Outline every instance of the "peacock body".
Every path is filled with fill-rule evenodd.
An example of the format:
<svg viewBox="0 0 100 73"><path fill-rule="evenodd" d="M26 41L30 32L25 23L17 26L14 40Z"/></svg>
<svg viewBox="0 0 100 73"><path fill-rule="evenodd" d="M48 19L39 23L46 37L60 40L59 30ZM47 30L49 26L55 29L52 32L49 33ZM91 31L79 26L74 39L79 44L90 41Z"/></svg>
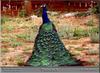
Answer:
<svg viewBox="0 0 100 73"><path fill-rule="evenodd" d="M46 12L46 7L43 7L42 17L43 21L43 23L40 27L39 31L35 40L35 42L34 49L35 49L32 53L32 55L27 62L27 64L32 66L35 67L57 67L66 65L71 66L81 65L80 64L80 62L79 62L74 58L72 56L69 52L68 49L67 51L64 45L59 38L58 34L54 25L49 19Z"/></svg>

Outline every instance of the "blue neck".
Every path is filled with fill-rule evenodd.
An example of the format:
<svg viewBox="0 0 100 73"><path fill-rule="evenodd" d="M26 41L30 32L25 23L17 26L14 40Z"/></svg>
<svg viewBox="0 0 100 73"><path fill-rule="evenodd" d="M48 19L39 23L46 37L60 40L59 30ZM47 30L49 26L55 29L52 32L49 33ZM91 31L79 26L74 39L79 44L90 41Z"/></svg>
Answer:
<svg viewBox="0 0 100 73"><path fill-rule="evenodd" d="M47 11L46 7L43 7L42 16L43 24L46 23L50 22L49 17L48 19Z"/></svg>

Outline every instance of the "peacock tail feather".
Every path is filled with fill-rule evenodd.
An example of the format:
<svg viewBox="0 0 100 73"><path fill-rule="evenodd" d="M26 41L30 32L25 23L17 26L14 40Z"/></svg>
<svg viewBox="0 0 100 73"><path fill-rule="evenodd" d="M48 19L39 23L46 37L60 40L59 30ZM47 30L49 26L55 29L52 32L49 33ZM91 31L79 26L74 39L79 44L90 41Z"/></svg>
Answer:
<svg viewBox="0 0 100 73"><path fill-rule="evenodd" d="M64 45L61 41L59 37L55 27L53 23L48 20L48 21L47 23L47 19L45 23L44 21L40 28L37 36L35 40L35 42L34 49L35 49L32 53L32 55L27 62L27 64L28 64L34 67L57 67L65 65L71 66L71 65L75 66L73 65L78 65L81 63L79 62L74 58L72 56L68 50L67 51Z"/></svg>

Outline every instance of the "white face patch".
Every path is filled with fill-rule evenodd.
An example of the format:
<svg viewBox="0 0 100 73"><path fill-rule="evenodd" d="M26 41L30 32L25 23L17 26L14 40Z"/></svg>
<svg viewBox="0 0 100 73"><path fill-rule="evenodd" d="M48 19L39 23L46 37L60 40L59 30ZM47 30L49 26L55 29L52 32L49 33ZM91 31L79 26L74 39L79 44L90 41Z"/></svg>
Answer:
<svg viewBox="0 0 100 73"><path fill-rule="evenodd" d="M46 7L46 4L44 4L39 7Z"/></svg>

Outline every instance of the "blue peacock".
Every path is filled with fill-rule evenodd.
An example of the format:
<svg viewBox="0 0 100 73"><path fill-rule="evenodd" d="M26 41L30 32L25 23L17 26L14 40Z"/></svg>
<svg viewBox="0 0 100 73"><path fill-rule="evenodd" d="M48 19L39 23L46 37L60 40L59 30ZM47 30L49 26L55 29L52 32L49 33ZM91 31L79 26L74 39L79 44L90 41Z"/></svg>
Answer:
<svg viewBox="0 0 100 73"><path fill-rule="evenodd" d="M48 18L46 5L45 5L43 6L42 7L42 18L43 22L39 29L39 31L35 40L34 49L35 49L32 53L31 57L28 59L27 64L28 65L35 67L52 67L67 66L80 66L82 65L81 62L72 57L72 56L68 50L67 51L64 45L61 41L59 37L56 29L54 25L50 20L49 18Z"/></svg>

